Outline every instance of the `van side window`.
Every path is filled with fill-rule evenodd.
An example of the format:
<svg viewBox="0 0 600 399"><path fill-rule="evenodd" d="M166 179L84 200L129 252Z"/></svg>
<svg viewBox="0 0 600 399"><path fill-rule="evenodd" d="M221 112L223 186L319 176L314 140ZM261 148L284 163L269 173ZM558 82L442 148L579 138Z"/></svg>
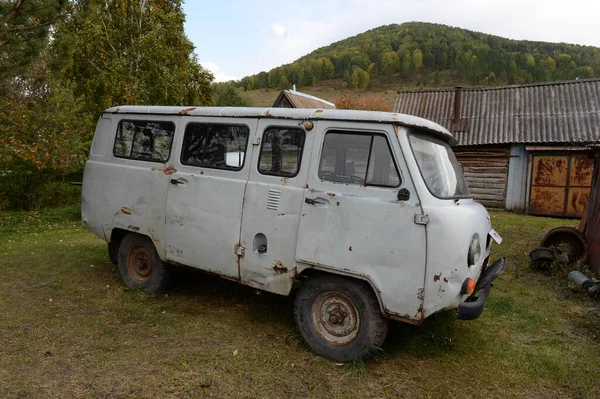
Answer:
<svg viewBox="0 0 600 399"><path fill-rule="evenodd" d="M139 160L163 163L169 160L175 126L173 122L129 120L123 120L118 123L116 138L113 149L113 154L117 157Z"/></svg>
<svg viewBox="0 0 600 399"><path fill-rule="evenodd" d="M263 174L289 177L293 177L297 175L299 171L302 154L305 138L305 132L303 129L283 127L268 127L263 134L261 149L259 159L259 172Z"/></svg>
<svg viewBox="0 0 600 399"><path fill-rule="evenodd" d="M186 128L184 136L181 158L181 164L186 165L219 169L239 171L243 168L249 135L249 128L245 125L197 123L189 123Z"/></svg>
<svg viewBox="0 0 600 399"><path fill-rule="evenodd" d="M388 187L399 187L401 180L390 148L385 135L376 134L329 132L325 136L318 174L320 180L344 183Z"/></svg>

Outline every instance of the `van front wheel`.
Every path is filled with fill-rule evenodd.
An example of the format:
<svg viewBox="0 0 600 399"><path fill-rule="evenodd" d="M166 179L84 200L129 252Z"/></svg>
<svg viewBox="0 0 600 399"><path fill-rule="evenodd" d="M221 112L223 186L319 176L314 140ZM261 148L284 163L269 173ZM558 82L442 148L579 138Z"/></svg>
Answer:
<svg viewBox="0 0 600 399"><path fill-rule="evenodd" d="M299 330L304 339L313 350L318 354L336 361L345 362L360 358L367 358L373 355L382 345L387 332L388 320L381 314L378 302L371 288L364 282L350 278L332 275L313 276L304 282L296 297L295 304L295 319Z"/></svg>
<svg viewBox="0 0 600 399"><path fill-rule="evenodd" d="M122 241L119 247L118 254L118 260L119 270L125 284L131 288L140 288L147 292L156 292L166 289L170 279L170 271L167 264L161 261L151 240L147 237L135 234L128 234Z"/></svg>

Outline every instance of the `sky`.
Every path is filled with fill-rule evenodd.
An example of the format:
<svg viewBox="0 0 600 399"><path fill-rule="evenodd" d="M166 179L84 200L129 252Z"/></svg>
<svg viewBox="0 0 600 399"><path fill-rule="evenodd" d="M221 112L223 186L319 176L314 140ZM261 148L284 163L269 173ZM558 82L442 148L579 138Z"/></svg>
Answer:
<svg viewBox="0 0 600 399"><path fill-rule="evenodd" d="M573 43L600 47L600 1L596 0L423 0L243 0L185 0L184 7L186 18L185 30L188 38L195 44L197 57L202 65L213 73L216 81L236 80L292 62L318 48L383 25L413 21L438 23L496 35L512 39Z"/></svg>

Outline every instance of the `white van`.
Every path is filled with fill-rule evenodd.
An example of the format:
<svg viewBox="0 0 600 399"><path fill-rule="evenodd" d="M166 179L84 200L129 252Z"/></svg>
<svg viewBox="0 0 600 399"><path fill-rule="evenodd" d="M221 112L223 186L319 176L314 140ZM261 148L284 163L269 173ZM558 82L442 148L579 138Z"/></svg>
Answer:
<svg viewBox="0 0 600 399"><path fill-rule="evenodd" d="M318 354L340 361L369 356L383 344L389 318L417 325L433 313L455 308L460 319L474 319L481 314L493 280L506 269L504 259L488 265L491 242L501 240L491 227L489 213L471 198L461 170L452 152L453 135L437 124L417 117L391 113L338 110L122 106L107 109L99 120L83 179L82 222L85 228L107 241L110 259L118 265L126 285L152 292L166 288L172 264L195 267L267 292L289 296L296 281L298 286L295 303L295 319L303 338Z"/></svg>

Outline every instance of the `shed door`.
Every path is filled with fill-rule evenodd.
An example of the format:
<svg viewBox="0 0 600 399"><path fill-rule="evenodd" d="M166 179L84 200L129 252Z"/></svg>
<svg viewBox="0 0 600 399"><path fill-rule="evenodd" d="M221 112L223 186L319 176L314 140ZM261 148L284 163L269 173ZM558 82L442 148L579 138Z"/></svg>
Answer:
<svg viewBox="0 0 600 399"><path fill-rule="evenodd" d="M530 214L553 216L581 217L588 202L593 169L593 160L585 155L539 155L533 156L533 164L529 210Z"/></svg>

